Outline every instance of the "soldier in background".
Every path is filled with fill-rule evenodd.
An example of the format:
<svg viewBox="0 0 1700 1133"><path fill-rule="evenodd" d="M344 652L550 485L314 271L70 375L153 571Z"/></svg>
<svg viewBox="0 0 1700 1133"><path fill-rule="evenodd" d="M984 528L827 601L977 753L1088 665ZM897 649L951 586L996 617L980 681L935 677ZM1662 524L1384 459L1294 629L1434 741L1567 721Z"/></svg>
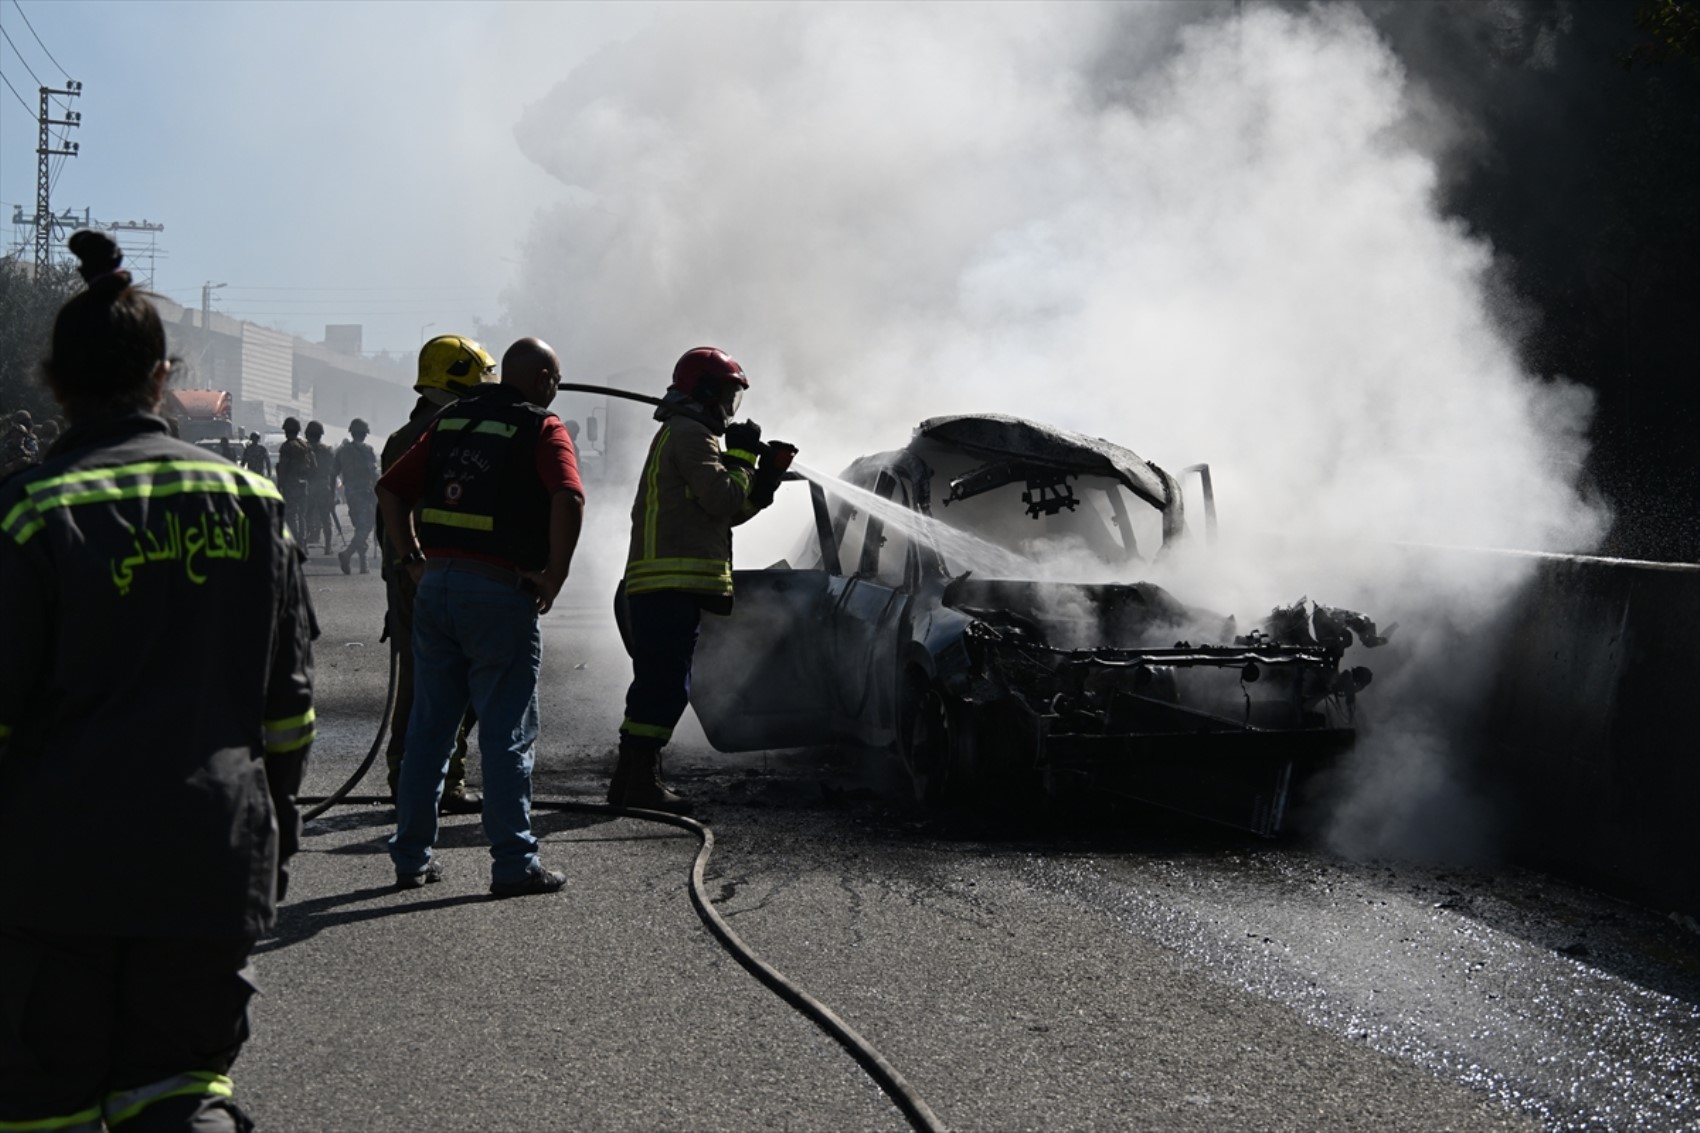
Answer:
<svg viewBox="0 0 1700 1133"><path fill-rule="evenodd" d="M314 465L308 479L307 516L307 530L303 537L308 546L322 537L325 555L332 554L332 529L341 534L340 522L335 515L336 483L335 451L323 441L324 426L315 419L306 425L305 437L314 457Z"/></svg>
<svg viewBox="0 0 1700 1133"><path fill-rule="evenodd" d="M368 574L366 555L368 538L372 530L376 505L375 485L378 477L377 457L366 438L370 430L364 419L356 418L349 423L349 437L337 448L335 456L335 473L340 480L351 518L352 535L348 546L338 555L343 574L351 574L350 559L358 555L360 574Z"/></svg>
<svg viewBox="0 0 1700 1133"><path fill-rule="evenodd" d="M282 424L286 439L280 448L277 463L277 484L285 503L286 522L290 530L300 539L303 550L310 542L308 508L308 490L315 463L315 456L310 446L299 435L302 426L297 418L289 417Z"/></svg>
<svg viewBox="0 0 1700 1133"><path fill-rule="evenodd" d="M262 442L258 432L249 434L249 443L245 446L241 456L240 463L243 468L269 478L272 474L272 464L270 456Z"/></svg>
<svg viewBox="0 0 1700 1133"><path fill-rule="evenodd" d="M39 461L41 448L33 429L33 418L27 410L20 409L13 413L0 442L0 478L34 465Z"/></svg>

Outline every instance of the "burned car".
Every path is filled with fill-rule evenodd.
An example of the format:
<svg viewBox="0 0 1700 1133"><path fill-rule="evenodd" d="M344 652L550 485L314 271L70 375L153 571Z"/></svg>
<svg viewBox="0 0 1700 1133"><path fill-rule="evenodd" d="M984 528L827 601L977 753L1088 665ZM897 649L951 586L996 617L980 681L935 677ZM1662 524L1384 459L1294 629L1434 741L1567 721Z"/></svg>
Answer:
<svg viewBox="0 0 1700 1133"><path fill-rule="evenodd" d="M730 618L705 618L691 702L712 746L727 752L840 743L893 751L922 801L1090 793L1132 797L1268 835L1280 830L1296 778L1321 767L1351 744L1355 696L1369 680L1369 670L1341 666L1346 647L1384 641L1361 615L1300 602L1241 635L1232 619L1184 604L1167 590L1141 578L1188 534L1181 483L1174 475L1115 444L1012 417L976 414L921 422L905 449L859 458L837 482L809 482L815 524L796 562L735 572L736 608ZM1207 466L1194 466L1206 506L1207 527L1215 523ZM1084 561L1109 581L1056 581Z"/></svg>

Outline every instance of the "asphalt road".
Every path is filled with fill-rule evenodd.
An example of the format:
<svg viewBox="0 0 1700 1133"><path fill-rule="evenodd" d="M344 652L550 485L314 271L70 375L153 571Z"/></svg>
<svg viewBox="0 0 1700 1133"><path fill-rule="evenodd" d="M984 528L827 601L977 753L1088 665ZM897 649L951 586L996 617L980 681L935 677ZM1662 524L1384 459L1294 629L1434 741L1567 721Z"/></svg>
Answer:
<svg viewBox="0 0 1700 1133"><path fill-rule="evenodd" d="M919 816L864 757L821 751L718 756L687 723L674 747L668 775L704 802L718 842L708 881L718 907L747 942L870 1039L953 1129L1700 1129L1700 935L1670 919L1533 875L1346 862L1305 846L1259 842L1143 813L1014 830L973 819ZM734 964L697 920L686 892L693 837L630 819L540 812L546 860L570 877L560 895L503 901L487 898L488 856L477 820L446 821L443 885L397 894L385 850L388 807L338 808L310 828L280 927L260 948L253 1038L235 1072L240 1097L266 1130L904 1129L903 1119L845 1052ZM606 613L607 579L574 578L546 627L538 795L599 801L627 674ZM378 725L387 656L378 640L382 585L316 557L310 565L323 636L317 648L320 728L308 789L328 793L356 767ZM381 766L362 790L382 791Z"/></svg>

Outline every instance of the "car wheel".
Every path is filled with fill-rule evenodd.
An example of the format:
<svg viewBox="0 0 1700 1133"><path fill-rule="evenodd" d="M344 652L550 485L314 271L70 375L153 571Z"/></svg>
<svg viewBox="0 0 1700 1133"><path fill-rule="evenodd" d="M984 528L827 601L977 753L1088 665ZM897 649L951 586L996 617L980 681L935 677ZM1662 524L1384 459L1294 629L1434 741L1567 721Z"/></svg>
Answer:
<svg viewBox="0 0 1700 1133"><path fill-rule="evenodd" d="M925 805L936 805L945 801L956 749L960 742L957 716L942 690L920 670L910 670L905 681L902 739L900 752L916 801Z"/></svg>

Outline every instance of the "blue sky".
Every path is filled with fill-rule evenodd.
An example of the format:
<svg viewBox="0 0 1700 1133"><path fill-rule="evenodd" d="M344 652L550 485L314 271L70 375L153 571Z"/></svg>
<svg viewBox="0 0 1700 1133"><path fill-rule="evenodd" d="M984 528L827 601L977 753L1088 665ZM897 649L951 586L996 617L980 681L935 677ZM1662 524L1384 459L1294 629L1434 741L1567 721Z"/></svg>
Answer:
<svg viewBox="0 0 1700 1133"><path fill-rule="evenodd" d="M81 81L79 156L65 161L52 197L55 212L88 207L98 219L160 222L155 290L187 305L199 305L203 281L228 284L213 294L216 309L318 340L326 323L363 323L366 349L413 350L422 335L469 329L471 319L497 317L533 216L565 191L521 156L512 131L522 112L595 50L646 25L655 9L631 5L489 3L202 3L0 0L0 71L29 106L0 87L0 207L10 248L14 205L34 212L37 81L61 87L66 76Z"/></svg>

